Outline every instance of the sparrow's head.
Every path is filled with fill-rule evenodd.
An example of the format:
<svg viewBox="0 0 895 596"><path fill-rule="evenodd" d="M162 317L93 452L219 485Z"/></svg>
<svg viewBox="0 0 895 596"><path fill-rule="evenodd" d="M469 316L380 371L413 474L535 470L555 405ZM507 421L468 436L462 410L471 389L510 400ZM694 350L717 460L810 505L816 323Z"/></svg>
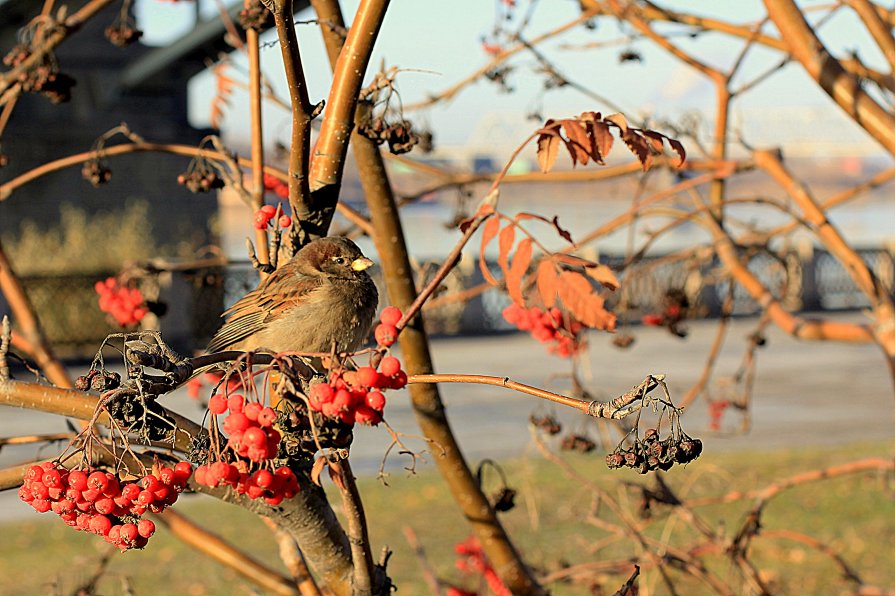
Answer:
<svg viewBox="0 0 895 596"><path fill-rule="evenodd" d="M365 270L373 265L373 261L365 257L355 243L345 237L325 237L311 242L304 247L296 254L295 258L301 269L314 271L332 277L348 279L355 279L362 276L366 276Z"/></svg>

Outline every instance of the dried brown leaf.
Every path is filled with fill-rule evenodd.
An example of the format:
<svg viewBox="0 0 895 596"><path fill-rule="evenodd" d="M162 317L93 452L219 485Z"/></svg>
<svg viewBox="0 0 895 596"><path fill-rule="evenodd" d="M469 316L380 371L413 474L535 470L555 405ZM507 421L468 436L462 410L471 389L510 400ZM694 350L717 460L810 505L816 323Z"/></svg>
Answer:
<svg viewBox="0 0 895 596"><path fill-rule="evenodd" d="M591 155L590 145L592 144L584 124L575 120L566 119L561 121L575 156L575 159L583 165L587 164Z"/></svg>
<svg viewBox="0 0 895 596"><path fill-rule="evenodd" d="M629 128L626 117L620 113L616 113L606 116L603 120L612 123L619 127L623 135L627 133Z"/></svg>
<svg viewBox="0 0 895 596"><path fill-rule="evenodd" d="M679 158L678 163L674 165L679 168L682 167L686 160L686 152L683 144L679 141L670 137L666 137L670 146L677 154Z"/></svg>
<svg viewBox="0 0 895 596"><path fill-rule="evenodd" d="M556 299L558 279L558 274L552 261L548 258L544 258L540 262L537 269L537 286L541 299L547 309L555 305Z"/></svg>
<svg viewBox="0 0 895 596"><path fill-rule="evenodd" d="M529 238L524 238L519 244L513 258L512 263L506 277L506 284L508 292L513 301L520 305L524 306L525 302L522 290L522 281L525 274L531 261L532 253L532 240Z"/></svg>
<svg viewBox="0 0 895 596"><path fill-rule="evenodd" d="M633 129L628 129L628 131L621 137L630 150L638 159L641 162L643 171L647 171L651 164L653 157L648 144L644 137L635 132Z"/></svg>
<svg viewBox="0 0 895 596"><path fill-rule="evenodd" d="M595 121L593 124L593 137L595 144L595 146L601 158L599 163L603 163L603 160L608 156L614 141L614 139L609 129L609 126L603 122Z"/></svg>
<svg viewBox="0 0 895 596"><path fill-rule="evenodd" d="M496 286L500 284L493 276L488 268L485 255L487 246L494 238L497 234L500 226L500 221L497 217L493 217L484 224L482 232L482 238L479 259L479 263L482 274L485 280Z"/></svg>
<svg viewBox="0 0 895 596"><path fill-rule="evenodd" d="M643 130L642 132L652 146L656 153L662 153L664 150L664 143L665 135L651 130Z"/></svg>
<svg viewBox="0 0 895 596"><path fill-rule="evenodd" d="M542 131L537 140L537 160L542 173L548 173L552 168L556 161L561 140L560 134L555 130L549 130L547 133Z"/></svg>

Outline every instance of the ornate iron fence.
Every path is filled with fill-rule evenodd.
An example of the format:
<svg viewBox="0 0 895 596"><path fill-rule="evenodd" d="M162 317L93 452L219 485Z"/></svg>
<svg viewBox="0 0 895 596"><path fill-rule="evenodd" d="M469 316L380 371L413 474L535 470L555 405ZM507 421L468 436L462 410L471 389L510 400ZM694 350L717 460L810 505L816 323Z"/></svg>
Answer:
<svg viewBox="0 0 895 596"><path fill-rule="evenodd" d="M247 263L223 267L159 270L141 279L140 286L146 296L167 306L167 313L162 317L149 316L144 323L146 327L159 329L173 346L184 351L201 349L221 323L220 312L258 284L258 275ZM673 260L666 257L649 257L624 270L621 290L607 296L610 307L636 322L642 314L660 311L667 291L683 292L688 298L695 316L706 317L718 316L731 288L718 262L695 258ZM89 274L24 277L22 281L50 340L62 356L90 356L105 336L117 330L98 308L93 283L108 276L108 272ZM796 310L841 310L866 308L869 304L865 296L857 290L843 266L829 253L817 250L807 254L790 253L782 259L761 252L751 257L748 266L788 309ZM487 291L465 302L451 302L427 313L427 324L434 333L454 335L488 333L510 329L500 314L509 301L502 292ZM887 249L868 249L858 251L890 294L895 276L895 259ZM475 262L465 260L446 281L444 292L451 293L482 284L484 280ZM749 315L759 312L759 306L738 286L733 291L733 315ZM602 255L600 261L618 268L624 264L622 257ZM9 311L0 297L0 314ZM424 278L429 272L423 267L419 275Z"/></svg>

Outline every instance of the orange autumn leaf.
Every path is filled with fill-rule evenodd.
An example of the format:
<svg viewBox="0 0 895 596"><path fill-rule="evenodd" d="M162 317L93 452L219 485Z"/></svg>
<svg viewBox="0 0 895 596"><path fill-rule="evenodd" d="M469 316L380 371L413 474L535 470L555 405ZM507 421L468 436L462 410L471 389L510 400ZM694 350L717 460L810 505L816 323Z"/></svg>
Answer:
<svg viewBox="0 0 895 596"><path fill-rule="evenodd" d="M512 263L506 277L506 284L508 292L513 301L520 305L524 306L525 302L522 287L522 281L525 274L531 261L532 253L532 241L529 237L520 242L513 258Z"/></svg>

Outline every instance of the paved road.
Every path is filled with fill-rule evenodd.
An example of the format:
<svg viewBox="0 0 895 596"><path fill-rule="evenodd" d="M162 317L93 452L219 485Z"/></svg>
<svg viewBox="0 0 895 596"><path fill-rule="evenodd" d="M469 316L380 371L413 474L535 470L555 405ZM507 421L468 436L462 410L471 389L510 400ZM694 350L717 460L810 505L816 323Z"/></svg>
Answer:
<svg viewBox="0 0 895 596"><path fill-rule="evenodd" d="M684 429L705 440L707 449L771 449L780 447L840 444L895 437L895 393L880 351L875 346L797 342L773 328L767 333L768 344L758 352L751 431L747 435L713 436L706 432L707 412L704 402L698 401L684 414ZM587 386L598 399L608 399L629 389L649 374L665 373L673 399L680 399L699 376L715 333L715 322L691 323L689 337L683 341L658 328L636 328L637 342L625 351L610 346L610 335L592 335L592 347L584 375ZM569 410L549 407L536 399L499 388L464 384L441 387L448 414L461 444L472 461L487 457L506 457L522 453L530 442L526 421L533 410L554 411L568 429L596 436L592 422ZM508 376L518 381L562 392L568 388L567 361L548 355L540 345L521 334L472 338L446 338L433 341L433 352L438 372L458 372ZM65 429L64 423L55 417L0 407L0 436ZM354 450L355 468L363 472L375 472L390 439L382 429L360 428ZM720 355L716 369L719 377L730 376L740 364L747 337L753 329L756 321L744 319L731 323L726 347ZM395 430L412 435L418 431L405 395L391 395L386 415ZM0 466L35 456L33 448L4 449L0 454ZM194 417L199 408L181 392L167 402L173 408ZM0 520L20 510L9 494L0 496ZM729 411L723 425L729 430L738 428L740 418ZM423 450L423 442L407 437L408 447ZM392 456L389 468L400 470L402 459ZM844 320L861 320L860 312L837 317Z"/></svg>

